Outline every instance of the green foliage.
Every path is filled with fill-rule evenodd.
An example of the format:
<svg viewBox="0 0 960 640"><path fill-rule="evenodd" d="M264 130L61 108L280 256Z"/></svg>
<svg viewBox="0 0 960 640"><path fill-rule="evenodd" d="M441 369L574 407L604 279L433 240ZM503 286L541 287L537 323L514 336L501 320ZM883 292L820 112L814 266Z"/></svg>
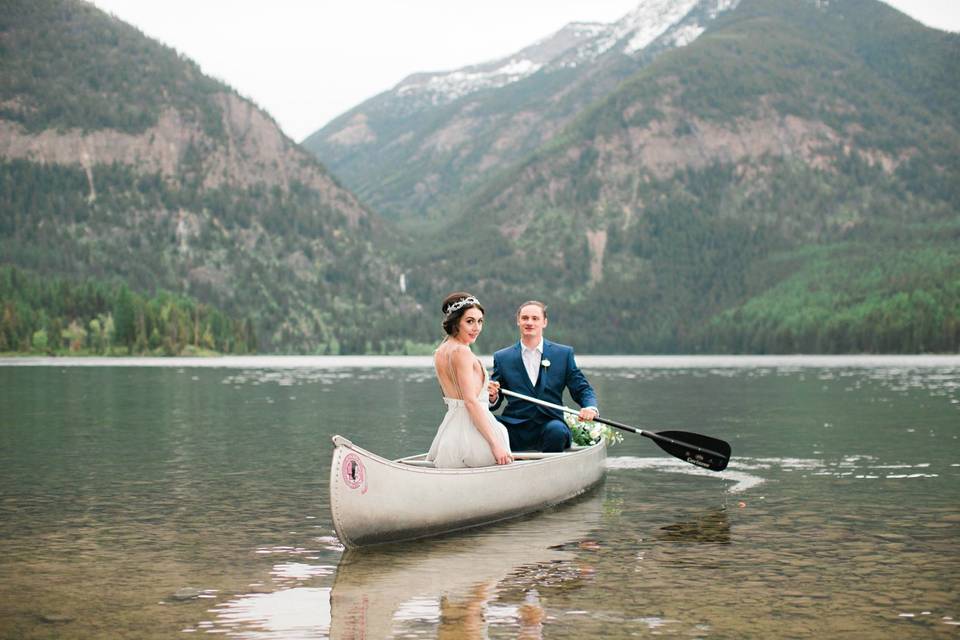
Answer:
<svg viewBox="0 0 960 640"><path fill-rule="evenodd" d="M117 295L113 308L113 316L114 328L113 337L116 344L124 346L131 351L137 338L136 323L136 313L132 296L126 285L122 285Z"/></svg>
<svg viewBox="0 0 960 640"><path fill-rule="evenodd" d="M126 285L113 286L98 281L42 278L11 266L0 266L0 352L12 352L66 354L76 353L113 354L120 348L125 353L175 355L210 352L242 354L255 351L256 336L249 318L227 316L217 309L188 298L163 292L149 298L132 293Z"/></svg>
<svg viewBox="0 0 960 640"><path fill-rule="evenodd" d="M873 352L893 353L954 352L960 350L960 253L945 247L896 248L845 242L834 246L777 256L776 262L790 261L793 274L762 294L714 317L700 332L700 344L705 350L760 353Z"/></svg>
<svg viewBox="0 0 960 640"><path fill-rule="evenodd" d="M602 439L606 440L607 446L614 446L624 440L621 431L598 422L580 420L578 416L564 412L563 420L571 430L572 442L575 446L590 446L598 442Z"/></svg>

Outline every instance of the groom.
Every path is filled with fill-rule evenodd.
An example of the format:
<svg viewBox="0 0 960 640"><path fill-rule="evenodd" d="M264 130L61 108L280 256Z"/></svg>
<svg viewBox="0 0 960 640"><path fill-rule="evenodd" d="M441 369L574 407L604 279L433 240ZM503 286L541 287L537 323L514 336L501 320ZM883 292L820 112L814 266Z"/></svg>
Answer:
<svg viewBox="0 0 960 640"><path fill-rule="evenodd" d="M527 301L517 311L517 322L521 338L519 342L494 353L492 381L489 391L490 410L497 410L504 398L499 392L499 387L556 404L562 404L563 389L568 388L573 398L582 408L579 414L581 420L591 420L598 415L596 394L576 364L572 347L544 340L543 331L547 325L546 305L538 301ZM508 429L511 451L526 451L560 452L571 445L571 432L563 420L560 411L511 397L498 419Z"/></svg>

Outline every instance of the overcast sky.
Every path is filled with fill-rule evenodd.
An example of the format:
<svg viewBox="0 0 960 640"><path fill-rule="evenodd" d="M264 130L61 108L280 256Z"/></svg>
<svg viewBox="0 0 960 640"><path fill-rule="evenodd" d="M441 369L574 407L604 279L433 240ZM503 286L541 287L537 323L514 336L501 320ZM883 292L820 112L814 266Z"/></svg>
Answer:
<svg viewBox="0 0 960 640"><path fill-rule="evenodd" d="M394 86L411 73L454 69L508 55L574 21L614 22L638 5L641 0L406 0L111 0L94 0L94 4L195 60L204 72L225 82L269 112L289 136L298 142L356 104ZM925 24L950 31L960 31L960 0L890 0L890 4Z"/></svg>

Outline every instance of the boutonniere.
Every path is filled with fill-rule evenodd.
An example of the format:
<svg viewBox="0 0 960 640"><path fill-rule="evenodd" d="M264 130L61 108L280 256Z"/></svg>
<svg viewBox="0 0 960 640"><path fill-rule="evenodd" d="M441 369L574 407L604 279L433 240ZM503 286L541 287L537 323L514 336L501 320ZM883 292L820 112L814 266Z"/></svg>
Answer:
<svg viewBox="0 0 960 640"><path fill-rule="evenodd" d="M550 360L546 359L542 359L540 365L544 368L549 368L551 364Z"/></svg>

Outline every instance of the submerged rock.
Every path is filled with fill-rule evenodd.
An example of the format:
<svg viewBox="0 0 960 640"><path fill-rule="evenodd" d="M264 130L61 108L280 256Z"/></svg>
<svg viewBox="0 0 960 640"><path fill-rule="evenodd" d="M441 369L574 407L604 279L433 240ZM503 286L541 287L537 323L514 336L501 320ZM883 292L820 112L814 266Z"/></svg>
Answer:
<svg viewBox="0 0 960 640"><path fill-rule="evenodd" d="M185 601L197 598L201 595L202 591L194 588L180 588L169 597L173 600L180 601Z"/></svg>
<svg viewBox="0 0 960 640"><path fill-rule="evenodd" d="M38 616L41 621L45 623L51 624L66 623L72 622L75 618L71 616L59 614L39 614Z"/></svg>

